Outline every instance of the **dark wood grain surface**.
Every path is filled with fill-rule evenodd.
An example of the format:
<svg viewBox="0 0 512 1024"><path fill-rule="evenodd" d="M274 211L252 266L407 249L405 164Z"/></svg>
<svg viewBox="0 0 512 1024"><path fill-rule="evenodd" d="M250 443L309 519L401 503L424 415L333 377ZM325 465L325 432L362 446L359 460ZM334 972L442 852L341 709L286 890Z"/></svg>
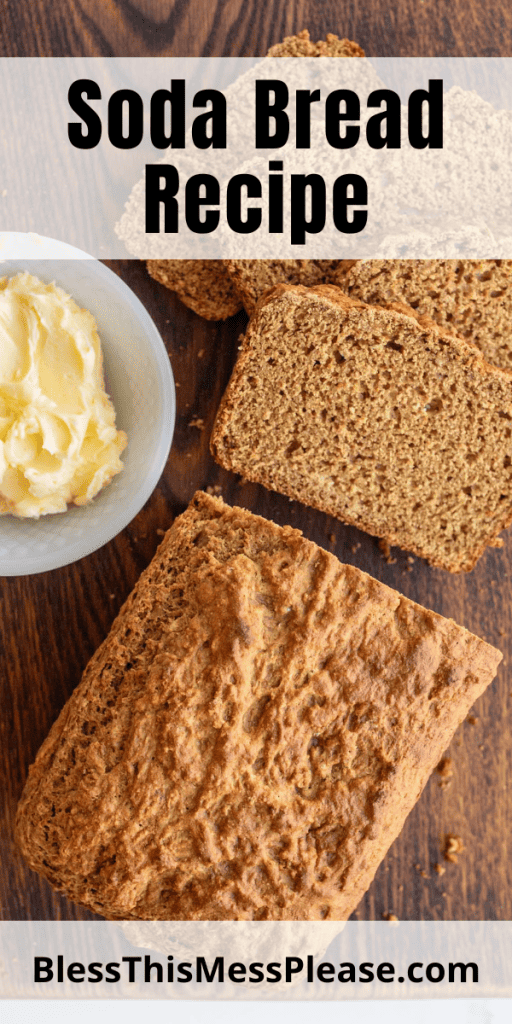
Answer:
<svg viewBox="0 0 512 1024"><path fill-rule="evenodd" d="M316 40L331 31L359 42L370 56L512 56L512 14L508 0L485 4L472 0L403 0L391 4L386 0L369 0L365 2L330 0L52 0L3 0L1 6L1 56L259 56L285 36L307 27Z"/></svg>
<svg viewBox="0 0 512 1024"><path fill-rule="evenodd" d="M356 916L377 919L390 912L403 919L512 919L511 851L512 701L512 530L506 536L503 550L489 550L472 574L453 576L397 551L395 564L387 564L375 540L332 519L236 478L216 466L208 454L208 434L246 322L242 313L223 325L209 324L184 308L172 294L148 277L142 264L127 259L109 264L140 297L162 333L178 385L178 419L170 458L160 483L141 513L114 541L77 564L38 576L0 579L0 781L2 788L0 846L0 916L4 919L86 919L94 916L54 894L47 884L27 868L12 843L13 818L27 769L44 737L130 590L156 550L160 535L182 511L197 488L220 485L224 499L303 530L306 536L410 597L452 618L500 647L505 657L497 679L458 732L448 753L453 761L453 775L447 786L436 772L380 869ZM391 7L383 0L360 4L300 0L189 2L182 0L60 0L49 5L43 0L2 2L0 20L0 54L4 56L120 55L146 56L259 55L285 35L308 26L314 39L333 31L358 41L371 56L512 55L512 8L503 0L490 7L460 0L448 5L436 0L406 0ZM447 833L460 835L466 848L456 864L444 862L440 851ZM197 417L205 422L202 430L189 424Z"/></svg>

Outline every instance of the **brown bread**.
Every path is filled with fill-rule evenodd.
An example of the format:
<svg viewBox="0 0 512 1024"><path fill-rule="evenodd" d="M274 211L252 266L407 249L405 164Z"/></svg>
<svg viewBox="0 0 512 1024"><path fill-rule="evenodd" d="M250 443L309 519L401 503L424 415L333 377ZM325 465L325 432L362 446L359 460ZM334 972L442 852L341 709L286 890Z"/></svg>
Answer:
<svg viewBox="0 0 512 1024"><path fill-rule="evenodd" d="M147 260L147 267L151 276L171 290L175 291L182 302L195 312L209 320L224 320L238 312L243 305L250 314L257 300L264 291L281 281L291 283L313 285L330 279L330 271L338 265L339 261L281 260ZM364 51L355 43L328 33L325 41L311 42L308 30L303 30L295 36L288 37L268 50L269 57L364 57Z"/></svg>
<svg viewBox="0 0 512 1024"><path fill-rule="evenodd" d="M242 307L242 302L230 277L225 268L222 260L147 260L147 270L153 278L175 292L183 303L199 315L209 320L224 320L238 312Z"/></svg>
<svg viewBox="0 0 512 1024"><path fill-rule="evenodd" d="M227 269L249 315L253 312L257 302L264 292L279 283L298 284L309 286L329 282L334 271L342 261L337 260L279 259L242 260L231 259L225 261ZM271 47L268 52L267 57L335 57L360 58L365 56L364 51L359 45L347 39L339 39L337 35L328 32L325 41L311 42L309 30L303 30L296 35L287 37L282 42Z"/></svg>
<svg viewBox="0 0 512 1024"><path fill-rule="evenodd" d="M279 526L199 492L185 513L173 525L51 731L30 771L17 814L17 840L29 864L74 900L111 919L207 919L343 920L353 911L460 722L494 676L501 654L451 621L422 608L304 539L298 530Z"/></svg>
<svg viewBox="0 0 512 1024"><path fill-rule="evenodd" d="M327 33L325 41L321 40L315 43L310 40L309 30L303 30L296 35L287 37L280 43L276 44L270 48L266 56L270 57L365 57L364 50L357 44L345 38L340 40L336 34Z"/></svg>
<svg viewBox="0 0 512 1024"><path fill-rule="evenodd" d="M443 330L454 331L480 348L489 363L512 371L512 260L432 259L383 259L355 261L352 265L340 266L332 277L332 281L354 298L371 304L406 303L420 314L428 314Z"/></svg>
<svg viewBox="0 0 512 1024"><path fill-rule="evenodd" d="M225 261L226 268L248 314L252 315L258 301L264 293L277 284L282 283L307 286L307 287L329 282L342 261L336 260L312 260L278 259L240 260L233 259Z"/></svg>
<svg viewBox="0 0 512 1024"><path fill-rule="evenodd" d="M331 285L310 289L280 285L262 299L249 326L243 347L216 419L211 445L213 455L224 467L337 517L389 542L423 556L433 564L454 572L471 569L487 545L499 544L498 533L512 521L512 376L488 365L478 350L457 336L442 333L428 317L417 318L412 310L368 306L350 298Z"/></svg>

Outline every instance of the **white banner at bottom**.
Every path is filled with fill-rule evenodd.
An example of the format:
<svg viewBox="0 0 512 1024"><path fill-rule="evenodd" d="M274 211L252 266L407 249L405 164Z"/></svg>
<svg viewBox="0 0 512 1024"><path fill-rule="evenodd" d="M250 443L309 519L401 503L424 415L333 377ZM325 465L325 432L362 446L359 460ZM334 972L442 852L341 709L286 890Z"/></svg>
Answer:
<svg viewBox="0 0 512 1024"><path fill-rule="evenodd" d="M0 922L0 998L41 999L262 1000L332 1001L355 1000L512 997L512 922L301 922L155 922Z"/></svg>

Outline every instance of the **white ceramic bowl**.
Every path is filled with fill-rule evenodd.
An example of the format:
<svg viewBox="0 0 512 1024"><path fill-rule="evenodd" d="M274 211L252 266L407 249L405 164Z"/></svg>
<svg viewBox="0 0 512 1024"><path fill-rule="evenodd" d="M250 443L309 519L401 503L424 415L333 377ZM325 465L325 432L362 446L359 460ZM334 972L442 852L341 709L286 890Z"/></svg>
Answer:
<svg viewBox="0 0 512 1024"><path fill-rule="evenodd" d="M124 468L86 507L70 506L65 513L48 515L36 520L0 516L0 576L26 575L50 570L74 562L101 547L119 533L138 513L153 491L166 463L173 435L175 415L175 392L173 376L165 346L150 316L133 292L103 264L68 246L32 235L14 235L0 235L0 276L9 276L26 269L46 282L54 281L95 316L103 348L106 389L115 405L117 427L127 432L128 444L122 456ZM45 258L55 251L61 258Z"/></svg>

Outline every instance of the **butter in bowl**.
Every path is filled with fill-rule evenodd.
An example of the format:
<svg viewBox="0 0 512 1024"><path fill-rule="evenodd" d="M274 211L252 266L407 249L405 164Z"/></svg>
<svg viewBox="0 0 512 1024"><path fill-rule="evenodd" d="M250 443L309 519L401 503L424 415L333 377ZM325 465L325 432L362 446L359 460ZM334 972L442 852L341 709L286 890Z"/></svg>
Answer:
<svg viewBox="0 0 512 1024"><path fill-rule="evenodd" d="M23 575L51 570L82 558L115 537L135 516L154 490L168 457L174 427L175 395L173 376L165 346L149 314L128 286L106 266L95 259L20 259L0 260L0 575Z"/></svg>
<svg viewBox="0 0 512 1024"><path fill-rule="evenodd" d="M126 433L115 428L115 409L104 389L101 345L94 318L88 310L80 308L69 295L52 282L47 284L26 272L0 280L0 515L11 514L25 518L67 511L68 504L85 505L123 468L120 456L127 443Z"/></svg>

